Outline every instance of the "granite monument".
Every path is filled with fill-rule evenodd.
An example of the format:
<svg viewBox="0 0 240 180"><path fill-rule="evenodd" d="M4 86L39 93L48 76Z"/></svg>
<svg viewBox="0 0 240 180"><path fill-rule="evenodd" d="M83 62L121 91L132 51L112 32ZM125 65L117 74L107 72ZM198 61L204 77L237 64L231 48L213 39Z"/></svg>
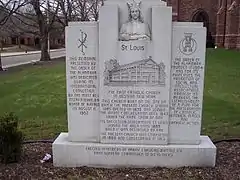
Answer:
<svg viewBox="0 0 240 180"><path fill-rule="evenodd" d="M53 160L54 166L73 167L87 166L92 167L181 167L185 166L200 167L215 167L216 155L216 147L208 136L201 136L202 108L204 80L206 41L206 29L202 23L182 22L172 22L172 8L162 1L158 0L127 1L123 0L107 0L100 10L99 22L71 22L66 29L66 61L67 93L68 133L61 133L53 144Z"/></svg>

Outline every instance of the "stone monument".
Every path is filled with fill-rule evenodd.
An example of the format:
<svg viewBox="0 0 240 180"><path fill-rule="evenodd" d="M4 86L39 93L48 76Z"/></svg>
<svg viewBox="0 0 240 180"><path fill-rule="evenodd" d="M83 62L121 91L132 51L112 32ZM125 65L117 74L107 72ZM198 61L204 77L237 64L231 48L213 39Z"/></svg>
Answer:
<svg viewBox="0 0 240 180"><path fill-rule="evenodd" d="M208 136L201 136L202 106L204 82L206 39L206 29L202 23L182 22L172 22L172 8L167 6L165 2L158 0L127 1L121 0L107 0L104 6L100 8L99 22L71 22L66 29L66 66L67 88L68 133L61 133L53 144L53 160L54 166L71 167L87 166L92 167L179 167L187 166L198 167L215 167L216 155L216 148Z"/></svg>

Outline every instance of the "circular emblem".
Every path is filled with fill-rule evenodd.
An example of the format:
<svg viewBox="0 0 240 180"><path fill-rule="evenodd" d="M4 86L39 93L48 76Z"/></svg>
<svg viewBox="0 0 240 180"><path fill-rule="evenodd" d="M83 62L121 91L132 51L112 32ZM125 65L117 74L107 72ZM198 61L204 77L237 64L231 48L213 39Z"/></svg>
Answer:
<svg viewBox="0 0 240 180"><path fill-rule="evenodd" d="M185 33L185 35L184 39L181 40L179 46L179 48L180 52L186 55L190 55L194 53L195 51L196 53L197 48L197 44L196 40L192 38L192 33Z"/></svg>

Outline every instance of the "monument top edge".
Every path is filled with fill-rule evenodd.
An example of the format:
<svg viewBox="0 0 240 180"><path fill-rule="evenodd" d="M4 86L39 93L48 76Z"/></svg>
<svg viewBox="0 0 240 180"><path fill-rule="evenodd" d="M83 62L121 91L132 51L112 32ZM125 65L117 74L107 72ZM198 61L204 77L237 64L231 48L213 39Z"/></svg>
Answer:
<svg viewBox="0 0 240 180"><path fill-rule="evenodd" d="M68 24L68 26L72 26L85 25L93 25L93 26L99 23L97 22L99 21L70 21Z"/></svg>
<svg viewBox="0 0 240 180"><path fill-rule="evenodd" d="M126 2L131 1L136 1L137 2L142 1L142 2L146 1L150 2L149 1L161 2L165 2L166 1L158 0L105 0L108 1L122 1Z"/></svg>
<svg viewBox="0 0 240 180"><path fill-rule="evenodd" d="M112 4L110 5L117 3L115 4L122 3L126 3L134 1L135 2L141 2L146 3L146 2L156 5L162 5L166 6L168 4L164 1L160 0L107 0L105 1L105 5L107 5Z"/></svg>

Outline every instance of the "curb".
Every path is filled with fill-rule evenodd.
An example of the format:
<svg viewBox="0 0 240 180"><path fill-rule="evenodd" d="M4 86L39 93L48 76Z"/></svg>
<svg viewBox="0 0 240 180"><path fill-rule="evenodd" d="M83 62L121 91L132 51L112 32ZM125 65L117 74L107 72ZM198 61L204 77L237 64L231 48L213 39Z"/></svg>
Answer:
<svg viewBox="0 0 240 180"><path fill-rule="evenodd" d="M38 52L31 52L18 54L6 55L3 54L5 53L2 53L1 57L10 57L15 56L28 55L38 54L42 52L40 51L36 51ZM54 50L51 50L50 53L52 52L65 51L65 49L58 49Z"/></svg>
<svg viewBox="0 0 240 180"><path fill-rule="evenodd" d="M32 60L29 62L25 62L13 64L4 66L1 67L4 69L6 69L19 66L24 65L31 64L35 62L39 62L41 60ZM51 59L55 59L63 57L65 57L65 55L60 55L62 56L56 56L51 58Z"/></svg>

